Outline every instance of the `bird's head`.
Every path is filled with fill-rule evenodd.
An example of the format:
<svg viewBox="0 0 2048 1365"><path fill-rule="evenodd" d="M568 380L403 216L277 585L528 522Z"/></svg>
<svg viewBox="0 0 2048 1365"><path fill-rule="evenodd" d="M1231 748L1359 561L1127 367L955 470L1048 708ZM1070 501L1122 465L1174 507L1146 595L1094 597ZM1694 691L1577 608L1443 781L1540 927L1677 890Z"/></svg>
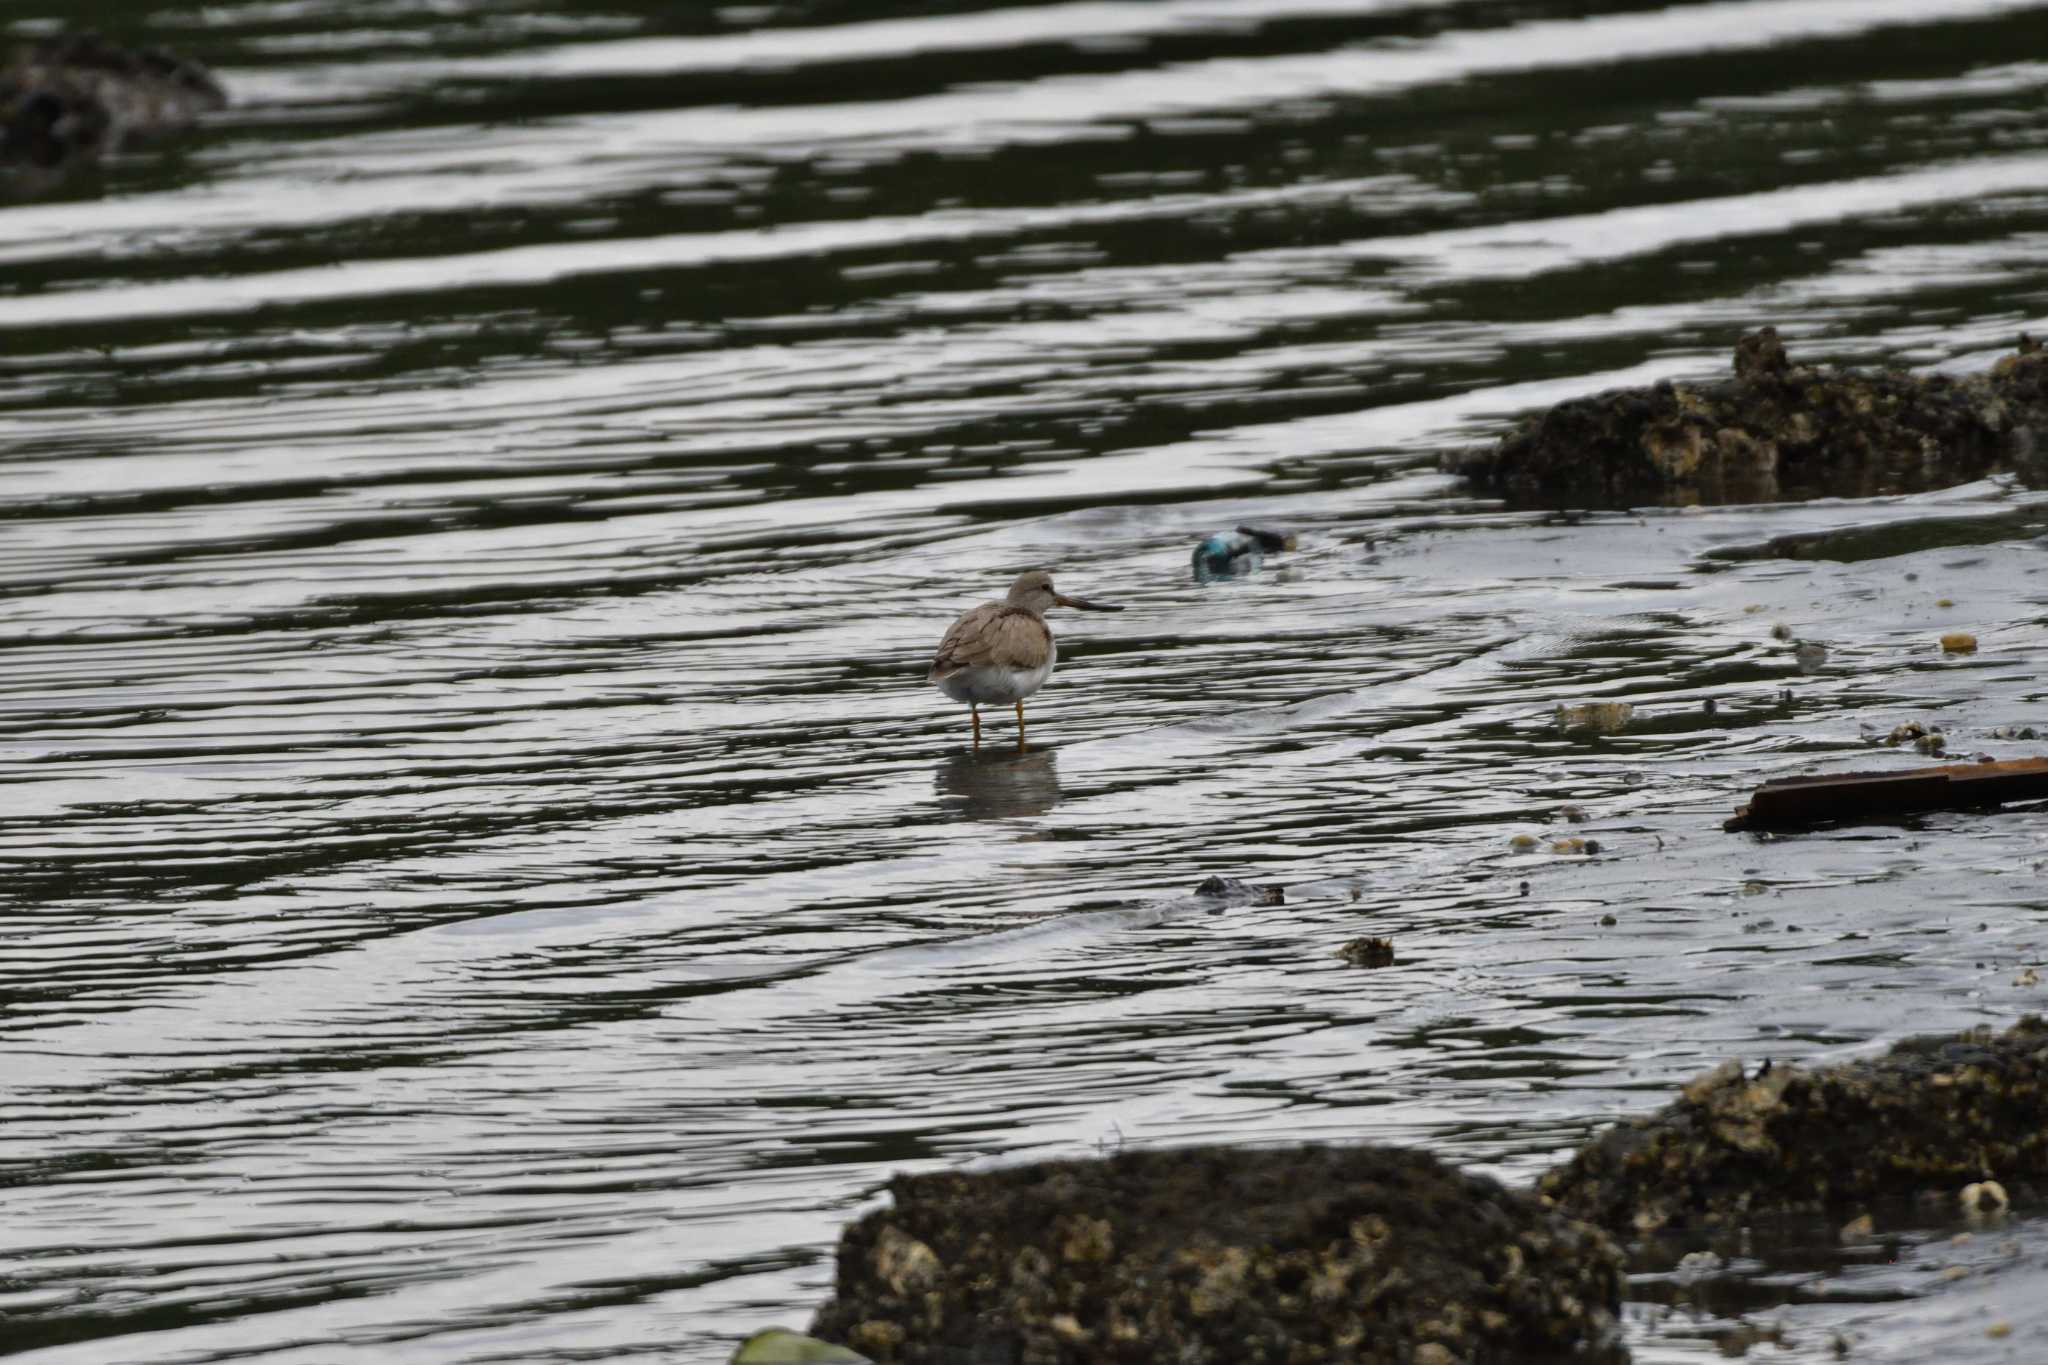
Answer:
<svg viewBox="0 0 2048 1365"><path fill-rule="evenodd" d="M1055 590L1051 574L1040 569L1021 574L1012 585L1007 596L1007 603L1041 615L1055 605L1094 611L1121 611L1123 607L1093 602L1062 594Z"/></svg>

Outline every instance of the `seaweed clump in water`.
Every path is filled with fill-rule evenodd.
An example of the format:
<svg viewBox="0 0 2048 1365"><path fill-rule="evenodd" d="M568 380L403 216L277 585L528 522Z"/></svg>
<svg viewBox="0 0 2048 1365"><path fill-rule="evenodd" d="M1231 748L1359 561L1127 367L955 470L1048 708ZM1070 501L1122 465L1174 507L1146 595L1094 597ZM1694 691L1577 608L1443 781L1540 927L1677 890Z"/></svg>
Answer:
<svg viewBox="0 0 2048 1365"><path fill-rule="evenodd" d="M1867 371L1798 365L1790 358L1774 327L1766 327L1740 338L1731 379L1701 384L1667 382L1566 401L1531 417L1492 447L1451 456L1446 464L1489 491L1527 503L1726 502L1925 491L2008 470L2035 484L2048 483L2048 354L2029 336L1983 375L1916 374L1898 370Z"/></svg>
<svg viewBox="0 0 2048 1365"><path fill-rule="evenodd" d="M848 1227L840 1244L836 1295L812 1323L812 1333L890 1362L1187 1362L1191 1365L1332 1359L1420 1365L1626 1360L1615 1331L1623 1262L1611 1239L1485 1177L1456 1172L1424 1153L1367 1146L1354 1148L1234 1149L1210 1147L1122 1153L1103 1160L1053 1162L986 1172L904 1176L891 1183L894 1205Z"/></svg>
<svg viewBox="0 0 2048 1365"><path fill-rule="evenodd" d="M1621 1124L1588 1143L1538 1186L1546 1201L1564 1212L1621 1233L1734 1226L1760 1215L1820 1212L1840 1214L1880 1197L1936 1192L1949 1200L1969 1182L2048 1176L2048 1022L2030 1015L2002 1035L1983 1030L1903 1041L1882 1057L1814 1070L1776 1065L1751 1078L1733 1061L1687 1084L1680 1099L1648 1117Z"/></svg>
<svg viewBox="0 0 2048 1365"><path fill-rule="evenodd" d="M55 37L18 47L0 66L0 163L12 162L48 170L93 159L138 141L162 137L189 128L202 113L226 107L226 92L203 66L160 49L128 49L88 31Z"/></svg>

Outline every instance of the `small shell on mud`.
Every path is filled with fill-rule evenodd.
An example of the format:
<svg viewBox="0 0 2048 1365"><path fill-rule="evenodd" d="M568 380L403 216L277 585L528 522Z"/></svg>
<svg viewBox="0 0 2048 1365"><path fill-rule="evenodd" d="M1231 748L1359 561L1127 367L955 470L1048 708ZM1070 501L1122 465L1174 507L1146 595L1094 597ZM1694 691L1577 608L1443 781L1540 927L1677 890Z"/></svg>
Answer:
<svg viewBox="0 0 2048 1365"><path fill-rule="evenodd" d="M1966 1185L1959 1197L1964 1212L1972 1217L2000 1213L2010 1208L2010 1198L2002 1185L1993 1179Z"/></svg>
<svg viewBox="0 0 2048 1365"><path fill-rule="evenodd" d="M1920 740L1930 733L1927 727L1916 721L1907 721L1894 727L1883 742L1888 746L1896 747L1903 744Z"/></svg>
<svg viewBox="0 0 2048 1365"><path fill-rule="evenodd" d="M1869 1240L1875 1235L1875 1227L1874 1220L1871 1215L1866 1213L1843 1225L1839 1232L1839 1240L1847 1245Z"/></svg>
<svg viewBox="0 0 2048 1365"><path fill-rule="evenodd" d="M2037 971L2031 967L2026 967L2014 977L2012 984L2017 987L2030 987L2039 985L2041 979Z"/></svg>
<svg viewBox="0 0 2048 1365"><path fill-rule="evenodd" d="M1952 632L1943 634L1940 638L1940 644L1944 653L1958 654L1973 653L1977 650L1978 644L1975 635L1965 632Z"/></svg>
<svg viewBox="0 0 2048 1365"><path fill-rule="evenodd" d="M1686 1286L1717 1276L1726 1269L1726 1261L1718 1254L1710 1250L1698 1250L1684 1254L1675 1268L1674 1274L1678 1284Z"/></svg>
<svg viewBox="0 0 2048 1365"><path fill-rule="evenodd" d="M1510 847L1517 851L1530 851L1536 849L1540 842L1535 836L1527 833L1520 833L1511 837L1509 841Z"/></svg>
<svg viewBox="0 0 2048 1365"><path fill-rule="evenodd" d="M1555 713L1557 725L1562 731L1601 734L1614 734L1625 728L1633 714L1633 703L1597 702L1572 705L1557 704Z"/></svg>
<svg viewBox="0 0 2048 1365"><path fill-rule="evenodd" d="M885 1226L877 1240L873 1256L876 1276L899 1296L913 1296L937 1285L943 1275L943 1268L937 1256L927 1244L891 1226Z"/></svg>

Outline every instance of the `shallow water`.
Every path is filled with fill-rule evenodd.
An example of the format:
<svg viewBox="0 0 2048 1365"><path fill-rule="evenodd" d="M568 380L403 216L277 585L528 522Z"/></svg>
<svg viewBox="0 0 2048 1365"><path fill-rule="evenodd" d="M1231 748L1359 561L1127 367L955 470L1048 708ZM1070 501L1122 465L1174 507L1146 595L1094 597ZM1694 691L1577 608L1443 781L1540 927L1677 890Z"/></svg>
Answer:
<svg viewBox="0 0 2048 1365"><path fill-rule="evenodd" d="M200 136L0 206L0 774L0 1349L40 1361L720 1361L746 1330L804 1320L828 1290L835 1233L890 1171L1193 1140L1416 1142L1517 1179L1725 1056L1826 1059L2042 1006L2018 973L2048 956L2039 816L1959 814L1768 841L1718 829L1748 788L1813 764L1906 765L1876 740L1905 719L1942 724L1956 754L2039 752L2000 727L2048 727L2048 499L1994 481L1914 498L1556 516L1475 501L1434 460L1529 408L1613 384L1720 371L1737 332L1773 320L1805 359L1976 367L2048 318L2048 7L1988 0L1588 5L1309 0L971 5L570 6L292 2L105 6L106 22L213 62L240 102ZM2029 1360L2044 1351L2043 1220L1973 1231L1919 1215L1886 1252L1765 1246L1699 1288L1647 1267L1629 1326L1642 1361L1708 1361L1737 1316L1786 1328L1771 1358L1828 1360L1838 1330L1862 1359ZM921 671L949 617L1037 564L1124 614L1058 617L1063 659L1018 757L1002 716L981 752ZM1242 581L1197 586L1187 554L1209 532L1247 521L1296 529L1302 544ZM1637 706L1620 736L1560 735L1555 705L1611 698ZM1188 894L1211 873L1285 885L1283 907L1224 907ZM1392 937L1397 966L1363 972L1332 955L1359 933ZM1830 650L1806 673L1772 627ZM23 0L17 33L67 12Z"/></svg>

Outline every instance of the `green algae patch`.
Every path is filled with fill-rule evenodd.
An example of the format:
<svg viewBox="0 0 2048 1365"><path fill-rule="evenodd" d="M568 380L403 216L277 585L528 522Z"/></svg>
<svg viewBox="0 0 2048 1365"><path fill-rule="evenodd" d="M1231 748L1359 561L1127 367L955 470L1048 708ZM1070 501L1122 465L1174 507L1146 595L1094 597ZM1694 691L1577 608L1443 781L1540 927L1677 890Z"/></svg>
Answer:
<svg viewBox="0 0 2048 1365"><path fill-rule="evenodd" d="M1568 1163L1544 1176L1539 1192L1555 1209L1622 1234L1738 1225L1756 1217L1806 1213L1848 1214L1869 1200L1935 1192L1950 1200L1972 1183L2048 1177L2048 1023L2029 1015L2003 1034L1983 1030L1903 1041L1881 1057L1817 1069L1772 1065L1753 1077L1731 1061L1689 1083L1676 1101L1647 1117L1620 1124L1580 1148Z"/></svg>
<svg viewBox="0 0 2048 1365"><path fill-rule="evenodd" d="M1246 1365L1343 1359L1376 1365L1625 1360L1615 1325L1622 1284L1622 1257L1610 1238L1486 1177L1462 1173L1421 1152L1367 1146L1272 1149L1190 1147L985 1171L897 1177L890 1185L894 1206L860 1219L841 1238L835 1294L810 1329L885 1362L1179 1362Z"/></svg>
<svg viewBox="0 0 2048 1365"><path fill-rule="evenodd" d="M843 1347L780 1328L770 1328L753 1334L743 1342L729 1361L729 1365L873 1365L865 1357Z"/></svg>

